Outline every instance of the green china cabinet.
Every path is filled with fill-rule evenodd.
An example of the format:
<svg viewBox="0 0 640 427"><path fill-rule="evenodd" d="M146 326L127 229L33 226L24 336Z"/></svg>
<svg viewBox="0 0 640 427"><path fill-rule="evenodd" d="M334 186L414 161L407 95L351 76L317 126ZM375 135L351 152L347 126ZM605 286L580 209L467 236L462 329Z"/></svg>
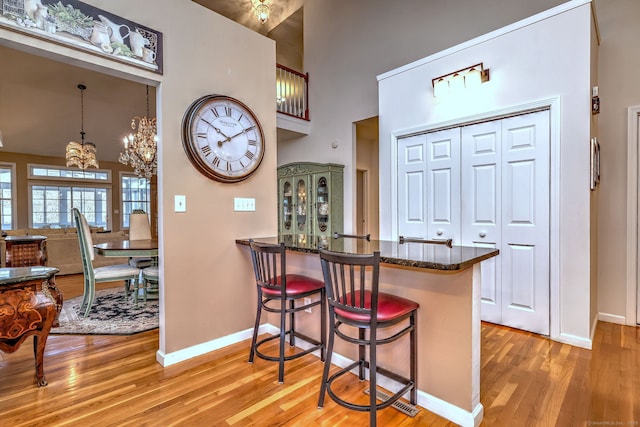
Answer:
<svg viewBox="0 0 640 427"><path fill-rule="evenodd" d="M344 224L343 215L343 174L344 166L336 164L324 164L308 162L300 162L283 165L278 168L278 234L325 236L330 236L335 232L342 233Z"/></svg>

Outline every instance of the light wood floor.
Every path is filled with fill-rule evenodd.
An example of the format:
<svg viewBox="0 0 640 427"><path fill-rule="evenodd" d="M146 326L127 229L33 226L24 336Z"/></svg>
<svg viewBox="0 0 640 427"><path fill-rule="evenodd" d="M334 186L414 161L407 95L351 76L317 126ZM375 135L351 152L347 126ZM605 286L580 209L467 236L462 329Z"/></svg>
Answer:
<svg viewBox="0 0 640 427"><path fill-rule="evenodd" d="M154 360L158 344L157 330L130 336L49 336L45 358L45 371L49 386L42 388L35 387L31 338L14 354L0 354L0 426L50 426L54 425L139 426L221 426L226 425L280 426L317 425L354 427L368 425L367 415L339 407L328 398L322 411L316 408L322 364L314 355L307 355L286 365L284 385L278 385L276 364L259 359L252 365L247 363L249 341L243 342L164 369ZM639 329L601 322L598 326L592 351L565 345L528 333L488 324L482 326L481 400L485 411L483 426L637 426L640 420L640 334ZM378 424L382 426L452 426L449 422L423 409L416 418L410 418L391 408L379 412ZM66 299L81 293L81 276L62 276L56 280ZM366 400L358 381L341 385L343 392Z"/></svg>

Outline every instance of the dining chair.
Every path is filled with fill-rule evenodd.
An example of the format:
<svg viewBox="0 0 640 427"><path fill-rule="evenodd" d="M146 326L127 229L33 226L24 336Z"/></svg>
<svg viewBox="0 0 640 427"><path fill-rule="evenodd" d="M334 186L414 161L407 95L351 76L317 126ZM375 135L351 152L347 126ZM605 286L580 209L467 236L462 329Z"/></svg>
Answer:
<svg viewBox="0 0 640 427"><path fill-rule="evenodd" d="M271 244L255 242L251 238L250 245L252 261L256 280L258 304L249 359L249 363L253 363L255 354L262 359L279 362L278 381L281 385L284 381L284 362L298 358L319 349L321 361L325 359L326 321L326 301L323 281L299 274L288 274L286 270L286 253L284 243L278 244ZM320 340L314 339L295 330L295 314L301 311L309 309L315 306L320 306ZM267 312L278 313L280 318L280 333L257 341L261 317L263 310ZM296 349L293 354L285 355L285 343L287 334L289 338L289 344L293 349L296 336L306 341L312 345L305 350ZM279 350L277 356L266 355L260 350L260 346L275 339L279 339ZM314 301L310 301L313 296L319 297ZM309 303L302 303L306 299L310 299ZM289 321L288 330L286 325L287 317Z"/></svg>
<svg viewBox="0 0 640 427"><path fill-rule="evenodd" d="M142 278L143 292L144 302L147 303L147 296L148 288L150 283L157 283L159 280L159 266L155 265L154 266L146 267L141 270ZM137 301L138 303L139 285L136 289L134 300L137 305Z"/></svg>
<svg viewBox="0 0 640 427"><path fill-rule="evenodd" d="M135 210L130 214L129 221L129 240L148 240L152 239L148 215L142 210ZM144 268L149 267L157 263L155 259L151 257L132 257L128 260L130 265L141 269Z"/></svg>
<svg viewBox="0 0 640 427"><path fill-rule="evenodd" d="M399 399L409 391L411 404L415 405L417 401L417 345L416 320L419 304L407 299L386 293L379 292L380 253L376 251L372 254L347 254L319 249L329 313L329 331L327 351L318 402L318 409L323 407L326 392L337 404L353 410L370 412L370 425L375 427L377 411L391 406L400 404ZM333 382L343 375L358 367L358 380L365 381L365 368L369 368L369 405L364 405L351 402L338 396L331 388ZM377 361L378 346L389 344L394 342L409 333L409 377L399 374L379 365ZM329 376L333 354L334 341L336 336L348 343L358 345L358 359ZM377 389L377 374L381 374L399 383L401 388L394 394L390 396ZM366 355L365 347L369 348L368 361ZM377 403L379 396L384 396L381 403ZM400 366L399 362L395 361L394 366Z"/></svg>
<svg viewBox="0 0 640 427"><path fill-rule="evenodd" d="M131 283L138 283L140 273L139 269L128 264L120 264L93 268L94 253L93 242L88 223L85 217L77 208L73 208L72 211L76 225L84 276L84 290L82 303L80 307L81 313L84 309L84 317L88 316L95 299L95 283L118 281L122 280L125 281L125 299L129 297Z"/></svg>

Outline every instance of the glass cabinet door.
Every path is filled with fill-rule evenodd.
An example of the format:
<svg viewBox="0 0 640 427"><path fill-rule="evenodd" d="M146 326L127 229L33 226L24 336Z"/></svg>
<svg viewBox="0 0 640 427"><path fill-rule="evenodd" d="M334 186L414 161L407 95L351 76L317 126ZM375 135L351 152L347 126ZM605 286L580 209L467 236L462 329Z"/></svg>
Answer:
<svg viewBox="0 0 640 427"><path fill-rule="evenodd" d="M303 179L299 179L297 183L296 190L296 223L298 232L302 232L306 231L307 219L307 187L305 182Z"/></svg>
<svg viewBox="0 0 640 427"><path fill-rule="evenodd" d="M329 201L329 189L326 177L320 177L317 182L316 201L316 211L317 225L320 232L326 232L328 228L329 224L329 214L330 210Z"/></svg>
<svg viewBox="0 0 640 427"><path fill-rule="evenodd" d="M286 181L282 187L282 226L284 231L288 232L292 230L293 211L293 190L291 181Z"/></svg>

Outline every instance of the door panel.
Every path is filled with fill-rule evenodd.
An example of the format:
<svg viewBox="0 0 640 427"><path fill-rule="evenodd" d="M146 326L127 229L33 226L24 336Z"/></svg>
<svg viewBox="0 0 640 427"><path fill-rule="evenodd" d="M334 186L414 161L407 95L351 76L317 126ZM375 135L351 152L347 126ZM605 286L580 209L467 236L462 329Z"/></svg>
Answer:
<svg viewBox="0 0 640 427"><path fill-rule="evenodd" d="M549 116L548 110L509 118L502 120L503 136L503 185L505 189L503 203L502 246L503 282L510 285L503 287L503 324L544 334L549 334L549 218L550 155Z"/></svg>
<svg viewBox="0 0 640 427"><path fill-rule="evenodd" d="M428 219L427 236L423 234L419 236L435 239L453 239L453 244L460 244L460 131L456 128L426 134L426 145L428 154L427 171L427 187L429 191L427 195Z"/></svg>
<svg viewBox="0 0 640 427"><path fill-rule="evenodd" d="M500 120L462 127L462 187L461 191L462 207L462 244L468 246L500 248L501 236L500 218L501 214L501 158L500 154L502 133ZM502 306L501 273L502 269L500 258L495 257L481 263L482 284L481 289L481 314L482 320L498 323L502 322Z"/></svg>
<svg viewBox="0 0 640 427"><path fill-rule="evenodd" d="M399 235L414 237L423 237L427 230L426 181L426 135L419 135L401 139L398 142L398 231Z"/></svg>

